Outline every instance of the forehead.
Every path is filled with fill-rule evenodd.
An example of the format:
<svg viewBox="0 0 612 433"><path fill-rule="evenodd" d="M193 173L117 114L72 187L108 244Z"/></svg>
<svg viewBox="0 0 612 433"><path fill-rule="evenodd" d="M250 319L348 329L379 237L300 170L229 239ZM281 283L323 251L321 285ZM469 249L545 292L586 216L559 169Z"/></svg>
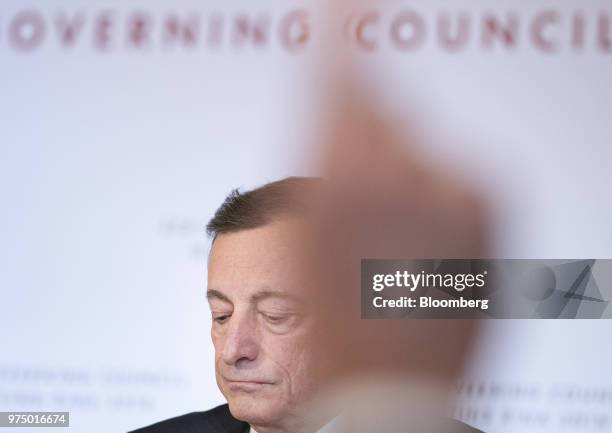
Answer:
<svg viewBox="0 0 612 433"><path fill-rule="evenodd" d="M267 290L279 291L296 296L302 295L304 284L304 262L302 253L306 234L306 226L303 220L293 217L287 217L276 220L260 227L218 235L211 249L208 265L208 288L218 290L231 297L250 296L256 291Z"/></svg>

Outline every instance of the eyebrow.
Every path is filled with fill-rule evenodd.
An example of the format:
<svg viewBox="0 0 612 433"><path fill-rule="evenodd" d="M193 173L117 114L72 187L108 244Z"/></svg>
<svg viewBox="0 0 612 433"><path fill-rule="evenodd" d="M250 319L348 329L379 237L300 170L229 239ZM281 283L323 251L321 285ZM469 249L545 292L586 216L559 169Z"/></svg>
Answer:
<svg viewBox="0 0 612 433"><path fill-rule="evenodd" d="M298 297L284 293L279 291L269 290L264 290L254 294L251 298L251 302L256 303L262 301L263 299L274 298L279 298L284 299L295 302L300 301Z"/></svg>
<svg viewBox="0 0 612 433"><path fill-rule="evenodd" d="M206 296L208 300L214 299L218 299L225 302L232 303L232 301L226 295L219 291L214 289L208 289L206 293Z"/></svg>
<svg viewBox="0 0 612 433"><path fill-rule="evenodd" d="M295 296L284 293L279 291L269 290L264 290L258 292L251 296L250 302L257 303L265 299L272 298L278 298L285 299L291 301L298 302L299 298ZM218 290L214 289L208 289L206 295L208 300L214 299L218 299L225 302L233 303L227 295Z"/></svg>

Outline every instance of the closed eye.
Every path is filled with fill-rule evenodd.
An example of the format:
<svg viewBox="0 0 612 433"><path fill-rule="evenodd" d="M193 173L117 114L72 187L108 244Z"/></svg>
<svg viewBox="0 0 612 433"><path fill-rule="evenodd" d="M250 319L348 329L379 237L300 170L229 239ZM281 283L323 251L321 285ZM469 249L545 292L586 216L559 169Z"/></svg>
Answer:
<svg viewBox="0 0 612 433"><path fill-rule="evenodd" d="M265 313L261 313L261 314L265 319L267 321L272 324L281 324L286 321L290 318L290 315L273 315Z"/></svg>
<svg viewBox="0 0 612 433"><path fill-rule="evenodd" d="M213 320L215 323L222 324L226 322L231 316L231 314L222 314L218 315L213 315Z"/></svg>

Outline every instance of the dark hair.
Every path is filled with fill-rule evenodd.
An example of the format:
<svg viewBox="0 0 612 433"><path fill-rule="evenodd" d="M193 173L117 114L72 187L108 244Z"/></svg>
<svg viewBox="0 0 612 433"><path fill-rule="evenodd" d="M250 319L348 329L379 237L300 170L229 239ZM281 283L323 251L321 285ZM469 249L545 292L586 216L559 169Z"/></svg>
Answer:
<svg viewBox="0 0 612 433"><path fill-rule="evenodd" d="M245 192L241 192L237 189L232 190L206 226L206 231L214 240L219 234L259 227L268 223L274 218L283 215L299 215L307 212L309 206L308 199L322 184L323 179L314 177L290 177L277 181L268 183L258 188Z"/></svg>

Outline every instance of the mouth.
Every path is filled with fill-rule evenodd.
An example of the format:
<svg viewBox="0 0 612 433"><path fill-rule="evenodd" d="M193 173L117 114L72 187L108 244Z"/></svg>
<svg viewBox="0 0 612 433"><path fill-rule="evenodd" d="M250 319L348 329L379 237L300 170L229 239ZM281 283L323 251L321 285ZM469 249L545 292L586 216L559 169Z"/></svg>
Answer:
<svg viewBox="0 0 612 433"><path fill-rule="evenodd" d="M235 380L225 379L228 387L233 391L239 391L252 392L257 391L267 385L271 385L271 382L256 380Z"/></svg>

